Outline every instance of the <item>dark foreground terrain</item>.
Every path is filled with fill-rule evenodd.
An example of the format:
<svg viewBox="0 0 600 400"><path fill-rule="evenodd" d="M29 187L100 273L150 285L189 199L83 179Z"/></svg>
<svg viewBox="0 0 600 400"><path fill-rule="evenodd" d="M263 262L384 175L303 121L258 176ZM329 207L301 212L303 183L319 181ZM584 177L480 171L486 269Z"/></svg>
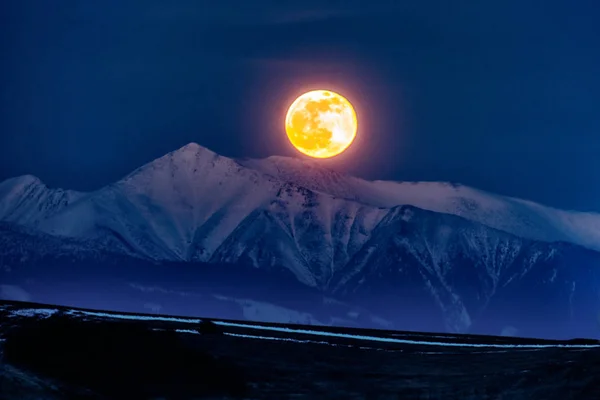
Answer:
<svg viewBox="0 0 600 400"><path fill-rule="evenodd" d="M0 399L353 399L577 399L588 400L600 399L600 343L594 340L554 341L486 336L437 334L273 324L218 320L208 321L193 318L105 312L27 303L0 302Z"/></svg>

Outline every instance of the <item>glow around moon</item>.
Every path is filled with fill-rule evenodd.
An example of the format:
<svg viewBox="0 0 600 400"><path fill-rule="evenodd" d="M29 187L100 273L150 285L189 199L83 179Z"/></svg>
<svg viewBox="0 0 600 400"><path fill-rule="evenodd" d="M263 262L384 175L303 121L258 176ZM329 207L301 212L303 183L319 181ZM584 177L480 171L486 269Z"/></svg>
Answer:
<svg viewBox="0 0 600 400"><path fill-rule="evenodd" d="M285 124L286 133L290 141L297 150L306 155L317 158L327 158L335 156L341 153L351 145L357 133L357 118L354 108L348 100L335 92L324 90L315 90L303 94L292 103L286 115Z"/></svg>

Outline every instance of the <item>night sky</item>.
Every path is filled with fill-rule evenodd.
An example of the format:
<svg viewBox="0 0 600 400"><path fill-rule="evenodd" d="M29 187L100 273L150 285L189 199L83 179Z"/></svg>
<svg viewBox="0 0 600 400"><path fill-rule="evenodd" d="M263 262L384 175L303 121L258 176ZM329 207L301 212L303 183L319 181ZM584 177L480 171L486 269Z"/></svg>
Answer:
<svg viewBox="0 0 600 400"><path fill-rule="evenodd" d="M359 120L359 136L347 153L320 163L368 179L453 181L502 194L525 198L563 208L600 211L600 22L600 3L596 0L558 1L368 1L350 0L293 2L281 0L158 1L154 0L83 1L8 0L0 2L0 180L26 173L36 175L50 186L90 191L118 179L147 162L192 141L228 157L300 156L288 143L282 126L286 108L300 93L317 88L336 90L356 106Z"/></svg>

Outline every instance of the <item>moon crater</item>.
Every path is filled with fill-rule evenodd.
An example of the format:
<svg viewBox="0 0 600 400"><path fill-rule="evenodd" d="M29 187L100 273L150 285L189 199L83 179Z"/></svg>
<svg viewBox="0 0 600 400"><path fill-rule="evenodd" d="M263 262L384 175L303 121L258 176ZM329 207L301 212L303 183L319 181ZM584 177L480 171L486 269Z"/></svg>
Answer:
<svg viewBox="0 0 600 400"><path fill-rule="evenodd" d="M294 147L303 154L317 158L327 158L335 156L341 153L351 145L357 133L357 118L353 107L347 99L335 92L324 90L315 90L303 94L296 99L289 108L285 120L285 127L288 138Z"/></svg>

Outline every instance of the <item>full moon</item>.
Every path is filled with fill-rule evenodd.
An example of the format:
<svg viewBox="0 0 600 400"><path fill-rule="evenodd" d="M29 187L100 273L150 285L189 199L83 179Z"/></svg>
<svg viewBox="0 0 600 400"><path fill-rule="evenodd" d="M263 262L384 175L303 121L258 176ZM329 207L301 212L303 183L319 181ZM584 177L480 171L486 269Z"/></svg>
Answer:
<svg viewBox="0 0 600 400"><path fill-rule="evenodd" d="M357 131L357 118L354 108L348 100L339 94L328 90L314 90L301 95L292 103L288 110L285 121L285 127L288 138L294 147L303 154L317 158L328 158L338 155L348 148L355 138Z"/></svg>

